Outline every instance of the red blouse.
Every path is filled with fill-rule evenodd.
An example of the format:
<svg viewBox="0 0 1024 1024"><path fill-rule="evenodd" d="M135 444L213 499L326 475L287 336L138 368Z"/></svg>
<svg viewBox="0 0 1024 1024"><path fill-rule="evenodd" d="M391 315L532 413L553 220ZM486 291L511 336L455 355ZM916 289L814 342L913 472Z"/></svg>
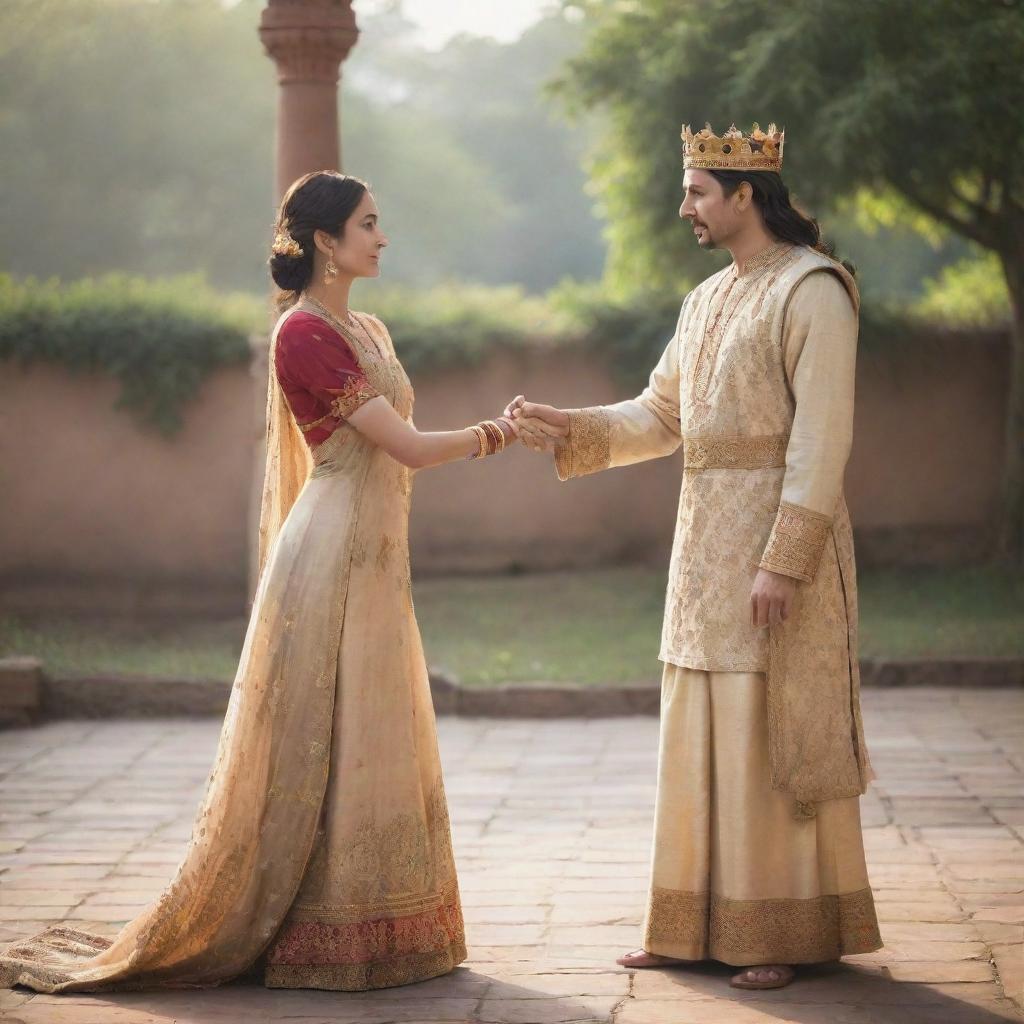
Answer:
<svg viewBox="0 0 1024 1024"><path fill-rule="evenodd" d="M311 449L330 437L339 424L369 400L379 395L366 378L349 343L332 327L315 314L297 311L290 315L280 329L275 350L275 372L295 418Z"/></svg>

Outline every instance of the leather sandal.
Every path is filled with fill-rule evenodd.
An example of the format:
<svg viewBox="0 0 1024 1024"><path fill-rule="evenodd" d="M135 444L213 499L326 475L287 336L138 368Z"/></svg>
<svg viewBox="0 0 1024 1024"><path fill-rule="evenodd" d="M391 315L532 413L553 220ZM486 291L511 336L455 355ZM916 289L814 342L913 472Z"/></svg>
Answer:
<svg viewBox="0 0 1024 1024"><path fill-rule="evenodd" d="M617 964L625 967L642 969L660 967L682 962L676 959L655 954L639 949L626 954L616 959Z"/></svg>

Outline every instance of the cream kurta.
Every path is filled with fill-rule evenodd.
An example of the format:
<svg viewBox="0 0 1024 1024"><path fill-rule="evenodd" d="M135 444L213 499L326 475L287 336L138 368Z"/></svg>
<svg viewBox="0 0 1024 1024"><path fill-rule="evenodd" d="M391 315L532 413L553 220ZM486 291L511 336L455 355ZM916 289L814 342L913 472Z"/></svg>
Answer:
<svg viewBox="0 0 1024 1024"><path fill-rule="evenodd" d="M862 793L870 774L861 725L856 650L856 600L852 534L842 491L843 474L851 446L858 297L852 278L840 265L810 248L779 244L756 255L738 275L734 264L700 284L684 301L676 330L642 396L615 405L570 411L570 438L555 458L560 479L667 455L684 446L684 474L670 571L660 657L669 664L708 672L766 672L772 784L795 795L802 813L813 813L813 803ZM781 627L761 631L750 624L750 592L759 566L802 580L792 617Z"/></svg>

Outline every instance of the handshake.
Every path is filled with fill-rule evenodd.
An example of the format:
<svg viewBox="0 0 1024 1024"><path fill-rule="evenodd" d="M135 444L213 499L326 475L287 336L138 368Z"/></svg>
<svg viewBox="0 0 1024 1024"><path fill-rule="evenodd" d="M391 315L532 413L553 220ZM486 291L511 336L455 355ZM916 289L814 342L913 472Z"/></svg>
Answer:
<svg viewBox="0 0 1024 1024"><path fill-rule="evenodd" d="M506 407L503 416L511 425L513 432L526 447L537 452L551 451L563 443L569 434L569 416L566 411L549 406L526 401L525 396L519 395Z"/></svg>

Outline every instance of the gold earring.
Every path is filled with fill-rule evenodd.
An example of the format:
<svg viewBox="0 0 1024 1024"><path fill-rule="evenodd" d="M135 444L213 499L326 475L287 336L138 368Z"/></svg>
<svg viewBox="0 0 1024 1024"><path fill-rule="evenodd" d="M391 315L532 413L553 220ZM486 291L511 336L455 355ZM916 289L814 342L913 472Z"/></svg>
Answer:
<svg viewBox="0 0 1024 1024"><path fill-rule="evenodd" d="M323 281L324 285L329 285L334 281L338 274L338 269L333 260L333 258L329 258L325 267L325 271Z"/></svg>

